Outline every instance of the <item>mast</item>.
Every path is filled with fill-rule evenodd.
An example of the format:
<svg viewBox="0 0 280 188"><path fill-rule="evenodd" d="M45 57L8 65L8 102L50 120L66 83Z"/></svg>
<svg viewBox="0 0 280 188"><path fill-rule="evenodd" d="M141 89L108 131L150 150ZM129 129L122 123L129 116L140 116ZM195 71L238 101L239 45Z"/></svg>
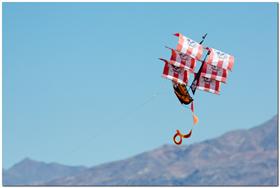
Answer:
<svg viewBox="0 0 280 188"><path fill-rule="evenodd" d="M199 44L202 44L203 43L205 38L206 38L207 34L207 33L203 36L202 37L202 42L201 40Z"/></svg>
<svg viewBox="0 0 280 188"><path fill-rule="evenodd" d="M203 60L198 72L195 76L195 77L192 83L189 88L190 89L192 90L193 95L194 95L196 90L197 84L197 82L196 82L199 78L201 74L203 66L204 66L206 59L210 53L209 49L205 57L204 56L204 60ZM199 44L202 44L203 43L205 38L206 38L207 34L207 32L203 37L202 35L202 39Z"/></svg>

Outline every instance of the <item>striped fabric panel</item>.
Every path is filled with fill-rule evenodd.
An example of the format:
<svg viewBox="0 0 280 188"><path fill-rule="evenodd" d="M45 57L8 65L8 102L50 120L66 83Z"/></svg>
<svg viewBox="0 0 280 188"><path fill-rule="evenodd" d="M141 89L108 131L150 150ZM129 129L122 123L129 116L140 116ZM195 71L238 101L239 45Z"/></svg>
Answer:
<svg viewBox="0 0 280 188"><path fill-rule="evenodd" d="M211 64L220 68L226 69L232 71L232 70L234 63L234 57L231 55L225 53L221 51L211 48L209 48L210 52L210 54L206 61L209 64Z"/></svg>
<svg viewBox="0 0 280 188"><path fill-rule="evenodd" d="M180 33L177 33L174 35L179 37L179 40L176 48L179 52L184 53L198 60L200 60L202 56L203 52L203 46L198 43L187 37L186 37Z"/></svg>
<svg viewBox="0 0 280 188"><path fill-rule="evenodd" d="M214 65L205 63L203 66L201 74L201 76L208 78L209 78L225 83L227 78L228 72L226 69L221 68Z"/></svg>
<svg viewBox="0 0 280 188"><path fill-rule="evenodd" d="M198 81L197 88L198 89L209 92L216 94L219 94L220 92L220 84L221 82L208 78L201 76Z"/></svg>
<svg viewBox="0 0 280 188"><path fill-rule="evenodd" d="M173 49L170 50L172 50L172 54L170 58L170 63L174 65L175 66L183 68L191 72L195 72L194 71L196 65L196 61L195 59L191 57L186 54L179 52Z"/></svg>
<svg viewBox="0 0 280 188"><path fill-rule="evenodd" d="M164 59L160 59L165 62L165 63L162 76L165 78L169 79L177 83L183 84L187 84L189 78L189 74L188 73L185 69L178 67L175 66L169 63L170 62Z"/></svg>

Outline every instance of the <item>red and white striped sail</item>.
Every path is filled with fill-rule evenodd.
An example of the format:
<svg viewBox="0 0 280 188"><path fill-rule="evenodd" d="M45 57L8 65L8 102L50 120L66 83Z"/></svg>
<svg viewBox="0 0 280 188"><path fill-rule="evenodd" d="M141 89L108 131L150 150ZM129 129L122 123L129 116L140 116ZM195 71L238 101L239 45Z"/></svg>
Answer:
<svg viewBox="0 0 280 188"><path fill-rule="evenodd" d="M209 48L210 52L210 54L206 61L209 64L211 64L218 67L229 70L232 70L234 63L234 57L231 55L225 53L221 51L211 48Z"/></svg>
<svg viewBox="0 0 280 188"><path fill-rule="evenodd" d="M220 86L221 82L219 82L219 81L208 78L202 76L195 82L199 82L198 83L196 88L204 91L210 92L215 94L219 94L220 92Z"/></svg>
<svg viewBox="0 0 280 188"><path fill-rule="evenodd" d="M180 33L177 33L174 35L179 37L179 40L176 49L180 52L184 53L192 57L193 58L200 60L202 56L203 52L203 46L189 38L186 37Z"/></svg>
<svg viewBox="0 0 280 188"><path fill-rule="evenodd" d="M169 63L170 62L164 59L159 59L165 62L165 64L162 76L173 81L177 83L183 84L187 84L189 77L189 73L184 68L178 67L175 66Z"/></svg>
<svg viewBox="0 0 280 188"><path fill-rule="evenodd" d="M191 72L195 72L194 71L196 65L196 62L194 58L191 57L186 54L179 52L173 49L170 50L172 50L172 54L170 59L170 63L174 65L175 66L183 68Z"/></svg>
<svg viewBox="0 0 280 188"><path fill-rule="evenodd" d="M227 70L216 66L211 64L204 63L203 68L202 66L201 76L203 76L207 78L213 79L218 81L223 82L225 83L227 78L228 72Z"/></svg>

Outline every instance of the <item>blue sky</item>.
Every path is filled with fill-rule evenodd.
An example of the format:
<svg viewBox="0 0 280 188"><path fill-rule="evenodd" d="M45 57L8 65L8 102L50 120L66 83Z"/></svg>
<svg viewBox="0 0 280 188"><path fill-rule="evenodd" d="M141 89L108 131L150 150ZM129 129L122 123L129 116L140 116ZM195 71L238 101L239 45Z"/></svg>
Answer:
<svg viewBox="0 0 280 188"><path fill-rule="evenodd" d="M7 168L25 157L48 162L57 162L70 165L94 165L110 161L122 159L167 144L173 144L172 138L176 128L187 132L192 126L192 119L190 111L183 108L174 94L170 81L161 77L163 65L157 58L170 58L170 51L163 46L175 47L178 39L171 34L179 32L199 42L203 33L208 33L204 45L235 55L235 64L226 85L222 85L220 96L197 90L195 97L195 110L200 122L194 129L191 139L183 141L186 145L218 136L230 130L248 128L255 126L269 119L277 113L277 3L3 3L3 149L3 167Z"/></svg>

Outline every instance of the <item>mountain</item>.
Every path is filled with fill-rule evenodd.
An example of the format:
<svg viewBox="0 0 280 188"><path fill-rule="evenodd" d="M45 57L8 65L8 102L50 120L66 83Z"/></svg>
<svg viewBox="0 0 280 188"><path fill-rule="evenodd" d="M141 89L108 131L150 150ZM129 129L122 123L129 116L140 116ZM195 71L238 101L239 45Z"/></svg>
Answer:
<svg viewBox="0 0 280 188"><path fill-rule="evenodd" d="M80 173L84 170L86 169L86 168L82 166L74 167L67 166L58 164L59 163L48 163L40 162L27 158L23 159L23 160L16 164L14 166L7 170L3 170L3 185L34 185L43 184L43 182L50 181L55 178L74 175Z"/></svg>
<svg viewBox="0 0 280 188"><path fill-rule="evenodd" d="M71 175L64 175L44 182L36 183L39 185L100 185L139 185L229 185L278 185L278 125L278 119L277 116L259 126L246 130L237 130L229 132L217 138L203 141L195 144L178 146L174 145L166 145L151 151L145 152L127 159L103 164L82 170L81 172Z"/></svg>
<svg viewBox="0 0 280 188"><path fill-rule="evenodd" d="M277 151L277 116L257 127L247 130L238 130L227 133L217 138L186 146L166 145L152 151L146 152L128 159L105 164L90 168L78 175L61 178L45 183L48 185L274 185L278 184L277 179L277 168L278 164Z"/></svg>

